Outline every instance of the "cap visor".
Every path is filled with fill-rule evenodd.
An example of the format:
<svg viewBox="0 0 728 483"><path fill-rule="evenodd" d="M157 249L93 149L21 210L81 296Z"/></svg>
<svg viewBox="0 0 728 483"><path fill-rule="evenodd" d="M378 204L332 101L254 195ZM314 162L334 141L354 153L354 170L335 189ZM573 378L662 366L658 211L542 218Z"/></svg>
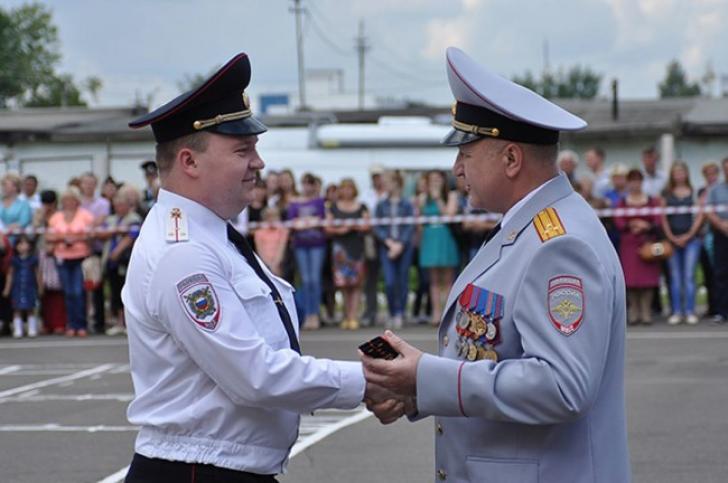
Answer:
<svg viewBox="0 0 728 483"><path fill-rule="evenodd" d="M445 137L441 142L443 144L449 146L456 146L469 143L477 140L482 139L483 136L476 134L466 132L455 129L452 129Z"/></svg>
<svg viewBox="0 0 728 483"><path fill-rule="evenodd" d="M267 126L253 116L247 118L238 120L225 122L217 125L212 126L206 130L220 134L241 136L250 135L257 135L267 131Z"/></svg>

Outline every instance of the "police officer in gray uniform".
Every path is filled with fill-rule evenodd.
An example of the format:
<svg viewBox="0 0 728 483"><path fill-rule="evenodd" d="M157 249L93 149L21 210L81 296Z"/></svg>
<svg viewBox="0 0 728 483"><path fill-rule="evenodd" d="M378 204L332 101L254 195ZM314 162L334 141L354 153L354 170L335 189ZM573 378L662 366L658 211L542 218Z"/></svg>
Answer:
<svg viewBox="0 0 728 483"><path fill-rule="evenodd" d="M466 179L472 206L504 214L498 229L459 276L452 288L439 331L439 355L423 354L390 332L384 336L401 355L392 362L364 357L365 377L408 398L407 414L412 420L434 415L436 446L435 481L500 483L621 483L630 481L624 395L625 289L621 267L606 233L592 209L573 189L555 165L559 132L583 129L587 123L539 96L483 68L457 48L447 50L449 84L455 97L453 129L444 142L459 149L453 173ZM392 419L392 413L369 403L378 415Z"/></svg>
<svg viewBox="0 0 728 483"><path fill-rule="evenodd" d="M361 363L316 359L301 354L298 338L298 324L291 285L271 273L256 256L244 238L228 223L249 203L258 171L265 167L256 150L257 137L267 129L252 113L245 90L251 78L248 56L240 53L200 86L129 124L135 128L151 125L157 144L157 162L162 183L158 198L146 218L134 248L122 294L128 331L131 371L135 396L128 409L128 420L140 428L127 482L272 482L286 467L289 453L298 436L299 414L326 407L354 408L362 401L366 390ZM373 396L367 385L367 397Z"/></svg>

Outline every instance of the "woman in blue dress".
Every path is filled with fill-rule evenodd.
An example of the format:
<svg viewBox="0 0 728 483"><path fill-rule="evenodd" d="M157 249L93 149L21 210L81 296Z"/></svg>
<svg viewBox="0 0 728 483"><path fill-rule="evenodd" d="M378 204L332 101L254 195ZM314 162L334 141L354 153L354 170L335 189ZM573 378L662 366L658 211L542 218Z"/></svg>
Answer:
<svg viewBox="0 0 728 483"><path fill-rule="evenodd" d="M419 255L419 263L422 268L429 270L430 276L430 292L432 303L432 315L431 322L434 326L439 324L442 314L442 309L453 281L455 268L459 262L459 255L457 245L450 228L446 223L439 222L423 224ZM448 190L445 173L440 170L430 170L427 175L427 190L418 197L418 206L419 214L423 216L451 216L457 213L457 194L453 191Z"/></svg>

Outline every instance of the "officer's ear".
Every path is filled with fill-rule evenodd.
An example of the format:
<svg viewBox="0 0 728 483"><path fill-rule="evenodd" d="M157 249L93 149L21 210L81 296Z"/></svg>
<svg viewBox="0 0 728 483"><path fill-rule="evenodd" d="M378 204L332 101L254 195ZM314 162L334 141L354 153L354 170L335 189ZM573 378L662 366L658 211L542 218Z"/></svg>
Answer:
<svg viewBox="0 0 728 483"><path fill-rule="evenodd" d="M175 161L176 163L183 173L192 178L198 178L200 174L199 163L196 158L196 152L192 149L188 147L182 147L177 153Z"/></svg>
<svg viewBox="0 0 728 483"><path fill-rule="evenodd" d="M522 147L515 143L507 143L502 150L502 158L506 177L510 179L516 178L523 168L524 154Z"/></svg>

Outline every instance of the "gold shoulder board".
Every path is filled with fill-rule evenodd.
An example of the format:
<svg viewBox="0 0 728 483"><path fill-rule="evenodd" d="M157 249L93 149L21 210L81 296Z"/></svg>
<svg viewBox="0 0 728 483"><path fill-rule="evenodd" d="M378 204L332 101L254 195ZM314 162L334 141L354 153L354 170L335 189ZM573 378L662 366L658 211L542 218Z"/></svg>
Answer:
<svg viewBox="0 0 728 483"><path fill-rule="evenodd" d="M566 231L555 209L551 207L549 207L538 213L533 219L534 226L542 242L544 242L556 237L564 235Z"/></svg>

